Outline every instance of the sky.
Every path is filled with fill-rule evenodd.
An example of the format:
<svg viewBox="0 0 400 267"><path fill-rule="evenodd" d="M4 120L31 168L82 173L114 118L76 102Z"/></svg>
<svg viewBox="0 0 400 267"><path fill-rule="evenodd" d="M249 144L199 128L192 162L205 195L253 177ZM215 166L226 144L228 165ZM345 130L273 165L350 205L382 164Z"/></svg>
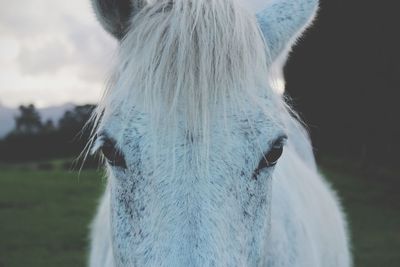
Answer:
<svg viewBox="0 0 400 267"><path fill-rule="evenodd" d="M107 75L116 47L116 42L99 25L91 8L90 0L18 0L14 1L0 0L0 104L11 107L29 103L33 103L39 107L58 105L69 102L78 103L93 103L97 102L102 92Z"/></svg>
<svg viewBox="0 0 400 267"><path fill-rule="evenodd" d="M0 105L14 107L23 104L33 103L38 107L43 107L59 105L66 103L96 103L100 98L116 47L116 41L102 29L96 19L89 0L17 0L13 1L5 0L0 0ZM254 9L258 9L269 0L243 0Z"/></svg>

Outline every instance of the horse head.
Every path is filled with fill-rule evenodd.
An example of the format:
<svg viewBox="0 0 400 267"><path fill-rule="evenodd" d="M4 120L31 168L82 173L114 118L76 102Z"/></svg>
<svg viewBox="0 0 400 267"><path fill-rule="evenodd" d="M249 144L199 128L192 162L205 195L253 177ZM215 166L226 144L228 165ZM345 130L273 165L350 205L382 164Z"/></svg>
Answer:
<svg viewBox="0 0 400 267"><path fill-rule="evenodd" d="M268 247L271 219L272 181L287 160L284 147L290 134L288 126L291 116L282 96L272 91L268 71L273 62L288 50L295 39L311 20L316 10L316 0L274 1L255 16L235 0L174 0L149 2L142 0L92 0L94 9L103 27L120 41L118 63L97 111L94 148L102 151L107 163L108 176L109 218L113 259L115 266L259 266L265 264Z"/></svg>

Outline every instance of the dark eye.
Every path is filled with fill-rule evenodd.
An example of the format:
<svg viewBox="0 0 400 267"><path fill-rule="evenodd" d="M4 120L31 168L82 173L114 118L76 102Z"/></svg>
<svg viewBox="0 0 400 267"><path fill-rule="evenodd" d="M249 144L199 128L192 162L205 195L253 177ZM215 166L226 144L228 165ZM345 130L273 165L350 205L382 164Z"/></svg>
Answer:
<svg viewBox="0 0 400 267"><path fill-rule="evenodd" d="M124 168L125 170L126 166L126 163L124 157L122 153L119 149L117 149L115 140L111 139L112 138L103 137L104 142L101 148L102 153L106 159L108 163L112 166Z"/></svg>
<svg viewBox="0 0 400 267"><path fill-rule="evenodd" d="M253 174L253 178L256 179L259 174L262 170L266 168L275 166L277 163L283 152L283 148L285 141L288 138L284 137L279 137L273 144L267 153L264 154L258 166L254 172Z"/></svg>
<svg viewBox="0 0 400 267"><path fill-rule="evenodd" d="M283 143L281 142L277 143L275 143L270 150L264 157L265 157L265 160L264 160L267 164L268 166L272 166L276 165L277 162L281 156L283 152Z"/></svg>

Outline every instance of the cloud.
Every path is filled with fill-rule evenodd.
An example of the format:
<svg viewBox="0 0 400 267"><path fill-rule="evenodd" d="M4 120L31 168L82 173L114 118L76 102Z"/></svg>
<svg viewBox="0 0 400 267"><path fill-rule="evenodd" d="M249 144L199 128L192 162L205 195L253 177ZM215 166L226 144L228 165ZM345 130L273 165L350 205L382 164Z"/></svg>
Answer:
<svg viewBox="0 0 400 267"><path fill-rule="evenodd" d="M85 31L79 30L81 25L75 21L70 21L69 26L70 26L68 36L73 52L73 62L79 62L80 72L80 77L87 81L97 81L103 77L107 70L107 66L109 66L116 46L116 41L102 30L99 30L99 25L88 25L85 29Z"/></svg>
<svg viewBox="0 0 400 267"><path fill-rule="evenodd" d="M67 65L71 63L71 52L64 43L60 41L52 40L52 41L41 44L40 47L34 48L30 47L25 44L21 45L21 46L17 60L18 60L20 70L22 74L33 75L38 75L43 73L47 73L51 74L56 72Z"/></svg>
<svg viewBox="0 0 400 267"><path fill-rule="evenodd" d="M74 0L24 0L12 1L0 0L0 101L9 106L15 106L21 103L34 103L40 106L45 106L70 102L80 103L97 101L101 92L103 83L117 43L100 27L90 6L90 1Z"/></svg>

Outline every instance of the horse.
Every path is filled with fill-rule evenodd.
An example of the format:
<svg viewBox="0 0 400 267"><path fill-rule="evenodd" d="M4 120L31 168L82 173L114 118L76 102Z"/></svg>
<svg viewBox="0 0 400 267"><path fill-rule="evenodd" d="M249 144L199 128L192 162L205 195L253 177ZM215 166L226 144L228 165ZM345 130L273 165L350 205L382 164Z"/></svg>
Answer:
<svg viewBox="0 0 400 267"><path fill-rule="evenodd" d="M92 137L89 143L92 153L102 152L105 163L107 185L91 227L91 243L88 264L93 267L130 266L195 266L348 267L352 264L346 219L337 196L317 169L310 140L304 125L287 103L285 95L274 90L276 76L270 73L276 64L282 66L295 42L312 22L318 9L318 0L271 0L255 12L242 0L91 0L94 11L103 28L118 40L118 53L104 93L91 120L94 125Z"/></svg>

